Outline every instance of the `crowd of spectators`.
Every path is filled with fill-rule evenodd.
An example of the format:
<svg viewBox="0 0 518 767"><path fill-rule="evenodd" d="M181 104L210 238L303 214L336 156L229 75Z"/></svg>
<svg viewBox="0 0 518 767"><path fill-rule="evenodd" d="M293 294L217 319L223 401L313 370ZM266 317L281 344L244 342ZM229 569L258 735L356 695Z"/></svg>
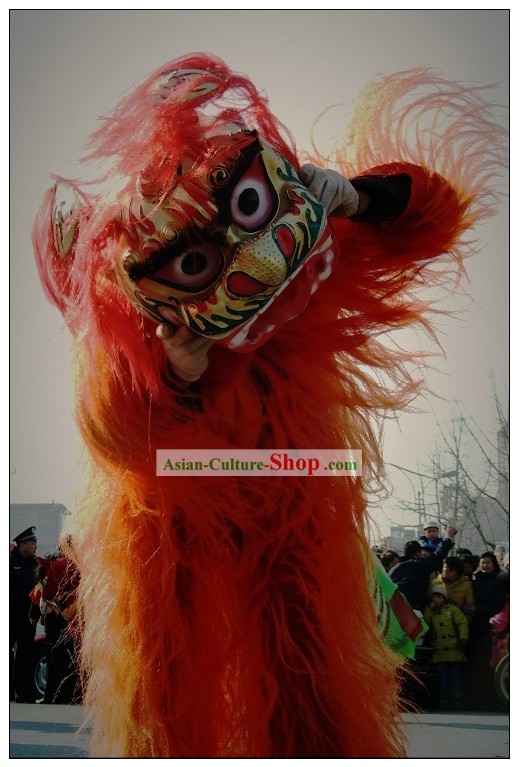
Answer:
<svg viewBox="0 0 518 767"><path fill-rule="evenodd" d="M499 661L508 650L509 622L509 552L502 546L476 554L465 548L455 548L456 529L451 526L446 528L444 537L440 537L438 521L430 519L425 525L424 534L419 540L407 541L402 553L388 549L376 551L390 578L416 613L423 617L428 629L415 660L411 663L412 681L406 690L407 698L423 707L444 710L500 710L502 705L495 688L494 671Z"/></svg>
<svg viewBox="0 0 518 767"><path fill-rule="evenodd" d="M389 549L375 551L389 577L414 611L423 619L428 629L416 654L404 693L408 700L424 708L435 707L441 710L499 710L502 705L495 690L494 671L499 661L508 650L509 624L509 553L501 546L478 555L465 548L455 548L456 528L448 525L442 538L439 534L439 524L434 520L428 520L421 539L408 541L402 554ZM10 698L19 702L35 702L34 671L34 640L37 622L42 621L46 634L48 682L44 702L68 703L80 701L80 687L75 664L75 645L80 640L76 623L76 596L79 574L72 564L61 552L42 558L36 556L36 528L32 526L15 538L10 550Z"/></svg>
<svg viewBox="0 0 518 767"><path fill-rule="evenodd" d="M80 635L77 611L77 590L79 583L79 571L60 549L43 557L36 556L37 546L36 526L31 526L15 537L10 547L9 559L10 661L10 700L19 703L80 703L82 695L76 660L76 649L80 641ZM40 648L44 650L44 681L38 673L38 666L40 662ZM36 682L36 676L44 687L43 698ZM37 626L41 628L40 641L36 641Z"/></svg>

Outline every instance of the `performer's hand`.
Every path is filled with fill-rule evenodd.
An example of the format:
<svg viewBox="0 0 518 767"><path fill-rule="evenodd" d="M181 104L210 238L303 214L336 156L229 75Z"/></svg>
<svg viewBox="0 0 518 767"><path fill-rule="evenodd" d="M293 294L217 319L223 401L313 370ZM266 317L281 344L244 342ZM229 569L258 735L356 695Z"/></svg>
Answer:
<svg viewBox="0 0 518 767"><path fill-rule="evenodd" d="M351 183L343 176L334 170L318 168L310 163L306 163L300 169L298 173L300 180L306 185L313 196L325 207L327 214L333 213L347 217L354 215L359 212L360 202L360 196Z"/></svg>
<svg viewBox="0 0 518 767"><path fill-rule="evenodd" d="M158 326L156 332L157 336L163 343L164 349L175 374L184 381L190 383L198 380L207 368L209 363L208 351L214 342L208 339L193 333L185 326L176 329L173 325L163 323Z"/></svg>

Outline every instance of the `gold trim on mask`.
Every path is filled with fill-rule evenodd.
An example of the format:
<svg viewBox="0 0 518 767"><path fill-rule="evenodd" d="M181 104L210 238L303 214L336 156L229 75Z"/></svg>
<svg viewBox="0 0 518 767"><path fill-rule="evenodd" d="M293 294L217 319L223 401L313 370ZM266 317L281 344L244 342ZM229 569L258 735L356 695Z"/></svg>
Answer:
<svg viewBox="0 0 518 767"><path fill-rule="evenodd" d="M121 250L116 272L119 284L142 313L156 321L175 321L185 324L197 333L217 339L234 331L264 307L310 254L325 228L326 220L324 209L301 183L292 167L268 144L248 131L214 138L216 151L210 164L204 163L202 172L192 157L182 164L182 172L170 193L157 203L139 195L131 200L126 210L121 212Z"/></svg>

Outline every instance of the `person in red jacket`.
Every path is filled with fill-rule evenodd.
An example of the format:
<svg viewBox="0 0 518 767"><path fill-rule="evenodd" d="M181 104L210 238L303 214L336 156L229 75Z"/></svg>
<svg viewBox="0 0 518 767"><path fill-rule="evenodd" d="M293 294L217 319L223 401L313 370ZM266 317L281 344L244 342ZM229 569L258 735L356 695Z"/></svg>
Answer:
<svg viewBox="0 0 518 767"><path fill-rule="evenodd" d="M81 699L80 685L77 662L80 637L77 619L77 591L79 584L79 573L75 565L59 551L36 559L39 565L37 582L31 593L34 610L33 614L41 618L45 631L45 642L47 649L47 678L43 703L48 704L58 703L62 704L79 703Z"/></svg>

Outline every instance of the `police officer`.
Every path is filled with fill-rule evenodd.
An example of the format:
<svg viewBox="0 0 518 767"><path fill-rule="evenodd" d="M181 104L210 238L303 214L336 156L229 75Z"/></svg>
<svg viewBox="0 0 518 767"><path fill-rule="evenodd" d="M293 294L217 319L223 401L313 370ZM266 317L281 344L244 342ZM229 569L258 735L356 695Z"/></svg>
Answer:
<svg viewBox="0 0 518 767"><path fill-rule="evenodd" d="M31 526L12 539L15 545L10 554L10 598L9 602L10 618L9 626L10 640L10 668L11 672L10 687L10 698L21 703L35 703L35 691L33 675L34 643L36 622L29 617L31 605L30 593L35 584L38 563L35 557L37 548L36 527Z"/></svg>

